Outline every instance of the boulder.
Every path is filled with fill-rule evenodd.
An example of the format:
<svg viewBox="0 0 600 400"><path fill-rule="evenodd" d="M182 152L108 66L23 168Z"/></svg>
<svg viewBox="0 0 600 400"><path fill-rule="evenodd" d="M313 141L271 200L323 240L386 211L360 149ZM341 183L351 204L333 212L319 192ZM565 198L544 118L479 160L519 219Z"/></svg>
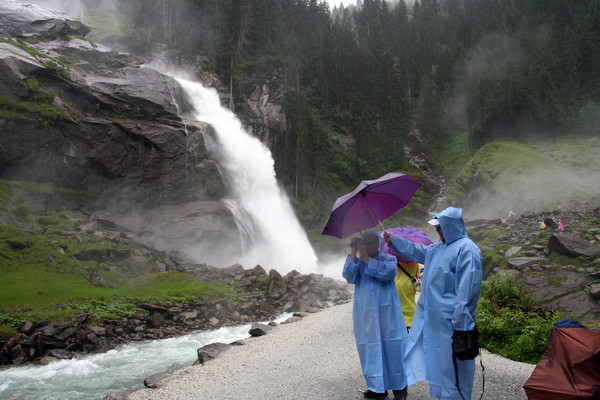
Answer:
<svg viewBox="0 0 600 400"><path fill-rule="evenodd" d="M254 337L262 336L266 334L271 330L273 329L273 327L265 324L259 323L253 323L249 331L249 334Z"/></svg>
<svg viewBox="0 0 600 400"><path fill-rule="evenodd" d="M287 324L296 322L302 319L301 317L293 316L291 317L286 319L285 321L281 322L281 324Z"/></svg>
<svg viewBox="0 0 600 400"><path fill-rule="evenodd" d="M69 351L61 349L52 349L47 352L45 356L48 356L53 357L57 359L69 359L73 358L73 353Z"/></svg>
<svg viewBox="0 0 600 400"><path fill-rule="evenodd" d="M93 333L98 336L102 336L106 335L106 327L88 325L87 328L87 329Z"/></svg>
<svg viewBox="0 0 600 400"><path fill-rule="evenodd" d="M34 327L35 327L33 323L29 321L24 322L19 331L25 334L29 334L33 331Z"/></svg>
<svg viewBox="0 0 600 400"><path fill-rule="evenodd" d="M600 300L600 283L594 283L590 285L591 287L590 295L595 299L598 300Z"/></svg>
<svg viewBox="0 0 600 400"><path fill-rule="evenodd" d="M505 256L507 257L511 257L518 253L521 249L523 247L519 246L513 246L506 251Z"/></svg>
<svg viewBox="0 0 600 400"><path fill-rule="evenodd" d="M286 293L288 288L285 278L281 276L281 274L275 270L271 270L269 273L269 279L268 284L267 291L270 296L278 297Z"/></svg>
<svg viewBox="0 0 600 400"><path fill-rule="evenodd" d="M15 346L10 350L10 357L12 361L12 364L16 365L20 365L25 363L29 360L28 359L27 355L20 344L19 344Z"/></svg>
<svg viewBox="0 0 600 400"><path fill-rule="evenodd" d="M600 256L600 246L595 245L580 237L566 233L557 233L550 236L547 246L551 251L571 257L583 256L591 259Z"/></svg>
<svg viewBox="0 0 600 400"><path fill-rule="evenodd" d="M68 338L72 336L76 333L78 328L73 326L69 327L65 329L59 334L55 336L55 339L60 341L64 341Z"/></svg>
<svg viewBox="0 0 600 400"><path fill-rule="evenodd" d="M86 335L85 339L91 343L91 344L96 345L98 344L100 340L97 335L92 332L91 332Z"/></svg>
<svg viewBox="0 0 600 400"><path fill-rule="evenodd" d="M147 388L156 389L161 387L164 385L163 381L170 375L174 372L180 369L184 368L184 366L180 364L173 364L170 368L165 371L158 373L152 375L144 380L144 384Z"/></svg>
<svg viewBox="0 0 600 400"><path fill-rule="evenodd" d="M515 257L513 258L509 258L506 260L508 264L518 269L533 265L542 259L538 257Z"/></svg>
<svg viewBox="0 0 600 400"><path fill-rule="evenodd" d="M230 345L224 343L220 343L212 343L201 347L197 349L197 357L198 355L197 364L203 364L218 357L222 353L228 349Z"/></svg>
<svg viewBox="0 0 600 400"><path fill-rule="evenodd" d="M166 321L164 316L162 314L158 313L153 313L148 319L148 325L153 328L158 328L164 325Z"/></svg>
<svg viewBox="0 0 600 400"><path fill-rule="evenodd" d="M38 357L43 355L45 351L45 342L42 334L38 331L33 334L31 338L31 349L33 350L33 354L31 358Z"/></svg>
<svg viewBox="0 0 600 400"><path fill-rule="evenodd" d="M42 334L47 337L53 337L61 332L64 328L65 327L53 325L52 326L48 326L43 328L41 331Z"/></svg>
<svg viewBox="0 0 600 400"><path fill-rule="evenodd" d="M256 265L253 269L252 271L255 275L259 277L264 276L268 275L267 274L264 268L260 265Z"/></svg>

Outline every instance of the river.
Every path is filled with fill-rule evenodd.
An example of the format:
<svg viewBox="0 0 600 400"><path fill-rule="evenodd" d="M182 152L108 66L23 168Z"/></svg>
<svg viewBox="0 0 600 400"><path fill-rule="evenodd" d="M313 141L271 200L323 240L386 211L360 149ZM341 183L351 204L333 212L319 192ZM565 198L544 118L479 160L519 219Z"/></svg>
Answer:
<svg viewBox="0 0 600 400"><path fill-rule="evenodd" d="M192 365L197 358L196 348L215 342L228 343L250 337L248 333L251 324L221 328L216 330L204 331L173 338L126 344L105 353L84 355L68 360L60 360L45 365L35 364L0 369L0 399L39 400L66 400L103 399L109 391L143 386L144 379L156 373L168 370L173 364ZM290 313L284 313L274 321L281 322L290 317Z"/></svg>

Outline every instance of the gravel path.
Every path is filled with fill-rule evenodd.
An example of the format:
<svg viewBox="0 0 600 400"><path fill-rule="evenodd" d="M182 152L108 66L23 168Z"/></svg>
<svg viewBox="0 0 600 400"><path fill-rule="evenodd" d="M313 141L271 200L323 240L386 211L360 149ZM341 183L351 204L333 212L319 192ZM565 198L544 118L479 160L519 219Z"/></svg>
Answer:
<svg viewBox="0 0 600 400"><path fill-rule="evenodd" d="M265 336L247 339L244 346L233 346L216 359L201 366L187 367L177 371L169 377L165 386L159 389L143 389L131 394L128 398L132 400L158 399L162 400L219 399L251 400L262 399L345 399L360 399L364 397L356 390L365 388L352 332L352 302L344 305L336 306L308 316L295 323L279 325ZM484 351L482 355L485 369L485 399L526 400L522 386L534 370L533 365L514 362ZM433 399L428 396L427 383L421 382L409 388L409 400ZM473 399L479 399L481 392L481 369L478 358Z"/></svg>

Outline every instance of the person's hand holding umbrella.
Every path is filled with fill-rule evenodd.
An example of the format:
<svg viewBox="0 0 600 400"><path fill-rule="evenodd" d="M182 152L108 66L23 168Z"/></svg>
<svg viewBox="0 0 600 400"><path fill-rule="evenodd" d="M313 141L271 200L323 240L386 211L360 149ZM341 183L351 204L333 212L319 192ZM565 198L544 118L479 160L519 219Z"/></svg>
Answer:
<svg viewBox="0 0 600 400"><path fill-rule="evenodd" d="M391 233L384 231L383 236L383 238L387 245L389 246L391 245L389 237L391 236Z"/></svg>

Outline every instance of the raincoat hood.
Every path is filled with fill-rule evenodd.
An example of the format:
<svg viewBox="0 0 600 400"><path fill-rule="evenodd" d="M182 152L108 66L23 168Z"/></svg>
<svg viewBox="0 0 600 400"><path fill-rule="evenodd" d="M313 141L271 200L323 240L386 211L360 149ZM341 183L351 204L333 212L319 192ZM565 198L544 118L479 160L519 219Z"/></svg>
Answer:
<svg viewBox="0 0 600 400"><path fill-rule="evenodd" d="M462 215L462 208L449 207L432 217L439 220L440 225L446 244L449 244L459 239L468 237L465 224Z"/></svg>

